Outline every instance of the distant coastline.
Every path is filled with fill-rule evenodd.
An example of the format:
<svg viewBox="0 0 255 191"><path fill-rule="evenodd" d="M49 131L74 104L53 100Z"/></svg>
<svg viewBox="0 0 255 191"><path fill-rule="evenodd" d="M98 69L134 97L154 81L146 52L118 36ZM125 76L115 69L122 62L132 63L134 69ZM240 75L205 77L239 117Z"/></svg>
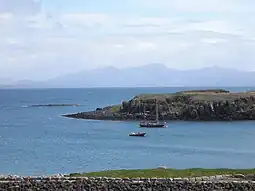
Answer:
<svg viewBox="0 0 255 191"><path fill-rule="evenodd" d="M60 88L81 88L92 87L97 88L124 87L128 88L133 87L193 87L208 87L212 88L219 87L223 88L230 87L252 87L255 83L255 71L248 71L236 70L232 68L227 68L215 66L204 67L195 69L181 70L170 68L163 64L157 63L149 63L149 64L142 66L124 68L120 69L113 67L106 67L93 69L83 70L76 73L64 74L57 77L53 77L52 79L43 79L39 80L33 79L4 79L0 80L0 88L7 89L37 89ZM114 75L114 81L112 78Z"/></svg>
<svg viewBox="0 0 255 191"><path fill-rule="evenodd" d="M194 121L217 121L250 120L255 120L255 91L242 92L236 93L221 89L213 89L209 90L195 90L185 91L168 94L150 94L138 95L131 99L132 100L124 101L118 105L109 106L102 108L97 108L93 111L62 115L65 117L80 119L109 120L117 120L121 121L132 120L140 120L144 119L144 113L141 111L146 107L146 119L155 119L155 100L157 100L159 107L159 119L167 121L175 120Z"/></svg>

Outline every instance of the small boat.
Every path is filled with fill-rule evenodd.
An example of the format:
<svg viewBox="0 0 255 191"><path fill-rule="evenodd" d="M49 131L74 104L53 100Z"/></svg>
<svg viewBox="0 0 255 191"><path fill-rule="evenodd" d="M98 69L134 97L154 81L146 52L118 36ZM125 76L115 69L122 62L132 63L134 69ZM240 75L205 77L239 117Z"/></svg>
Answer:
<svg viewBox="0 0 255 191"><path fill-rule="evenodd" d="M136 136L143 137L147 134L143 132L133 132L128 135L130 136Z"/></svg>

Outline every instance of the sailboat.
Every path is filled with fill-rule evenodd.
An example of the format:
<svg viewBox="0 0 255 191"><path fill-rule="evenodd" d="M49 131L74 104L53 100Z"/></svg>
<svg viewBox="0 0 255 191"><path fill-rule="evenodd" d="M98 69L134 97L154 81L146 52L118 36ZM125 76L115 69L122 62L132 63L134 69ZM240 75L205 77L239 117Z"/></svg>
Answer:
<svg viewBox="0 0 255 191"><path fill-rule="evenodd" d="M156 99L156 119L155 121L151 121L150 119L150 121L146 120L140 121L140 127L151 128L162 128L167 127L165 122L161 122L159 121L158 108L158 104ZM145 111L144 114L145 116Z"/></svg>

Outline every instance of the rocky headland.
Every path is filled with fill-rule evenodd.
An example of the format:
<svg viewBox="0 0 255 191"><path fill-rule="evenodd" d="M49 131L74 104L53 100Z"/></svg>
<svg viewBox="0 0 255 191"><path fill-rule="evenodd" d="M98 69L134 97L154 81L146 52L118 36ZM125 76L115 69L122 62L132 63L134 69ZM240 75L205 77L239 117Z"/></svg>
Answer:
<svg viewBox="0 0 255 191"><path fill-rule="evenodd" d="M156 101L157 101L159 112L159 119L168 121L169 120L205 121L220 121L243 120L255 120L255 91L243 92L231 92L220 89L215 90L201 90L185 91L168 94L145 94L139 95L127 101L123 101L120 105L108 106L104 108L98 108L94 111L83 112L72 114L63 115L63 116L72 118L83 119L108 120L140 120L144 119L144 112L147 119L155 119L156 109Z"/></svg>

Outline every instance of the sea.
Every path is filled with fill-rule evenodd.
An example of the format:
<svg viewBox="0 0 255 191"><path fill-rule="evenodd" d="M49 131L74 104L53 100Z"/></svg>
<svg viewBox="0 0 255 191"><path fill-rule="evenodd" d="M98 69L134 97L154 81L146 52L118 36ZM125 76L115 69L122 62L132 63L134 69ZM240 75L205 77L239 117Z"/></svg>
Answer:
<svg viewBox="0 0 255 191"><path fill-rule="evenodd" d="M0 175L14 175L35 176L81 172L86 172L116 169L133 169L156 168L160 166L179 169L188 168L255 168L255 121L225 122L196 122L174 121L168 123L168 128L156 129L140 129L137 122L104 121L64 118L60 115L92 110L96 108L120 103L124 100L128 100L138 94L145 93L169 93L197 88L181 88L174 87L170 88L101 88L79 89L26 89L0 90ZM80 104L80 107L30 107L35 104ZM129 137L128 134L134 131L143 131L147 133L147 137ZM235 88L224 88L235 92L251 90L255 88Z"/></svg>

